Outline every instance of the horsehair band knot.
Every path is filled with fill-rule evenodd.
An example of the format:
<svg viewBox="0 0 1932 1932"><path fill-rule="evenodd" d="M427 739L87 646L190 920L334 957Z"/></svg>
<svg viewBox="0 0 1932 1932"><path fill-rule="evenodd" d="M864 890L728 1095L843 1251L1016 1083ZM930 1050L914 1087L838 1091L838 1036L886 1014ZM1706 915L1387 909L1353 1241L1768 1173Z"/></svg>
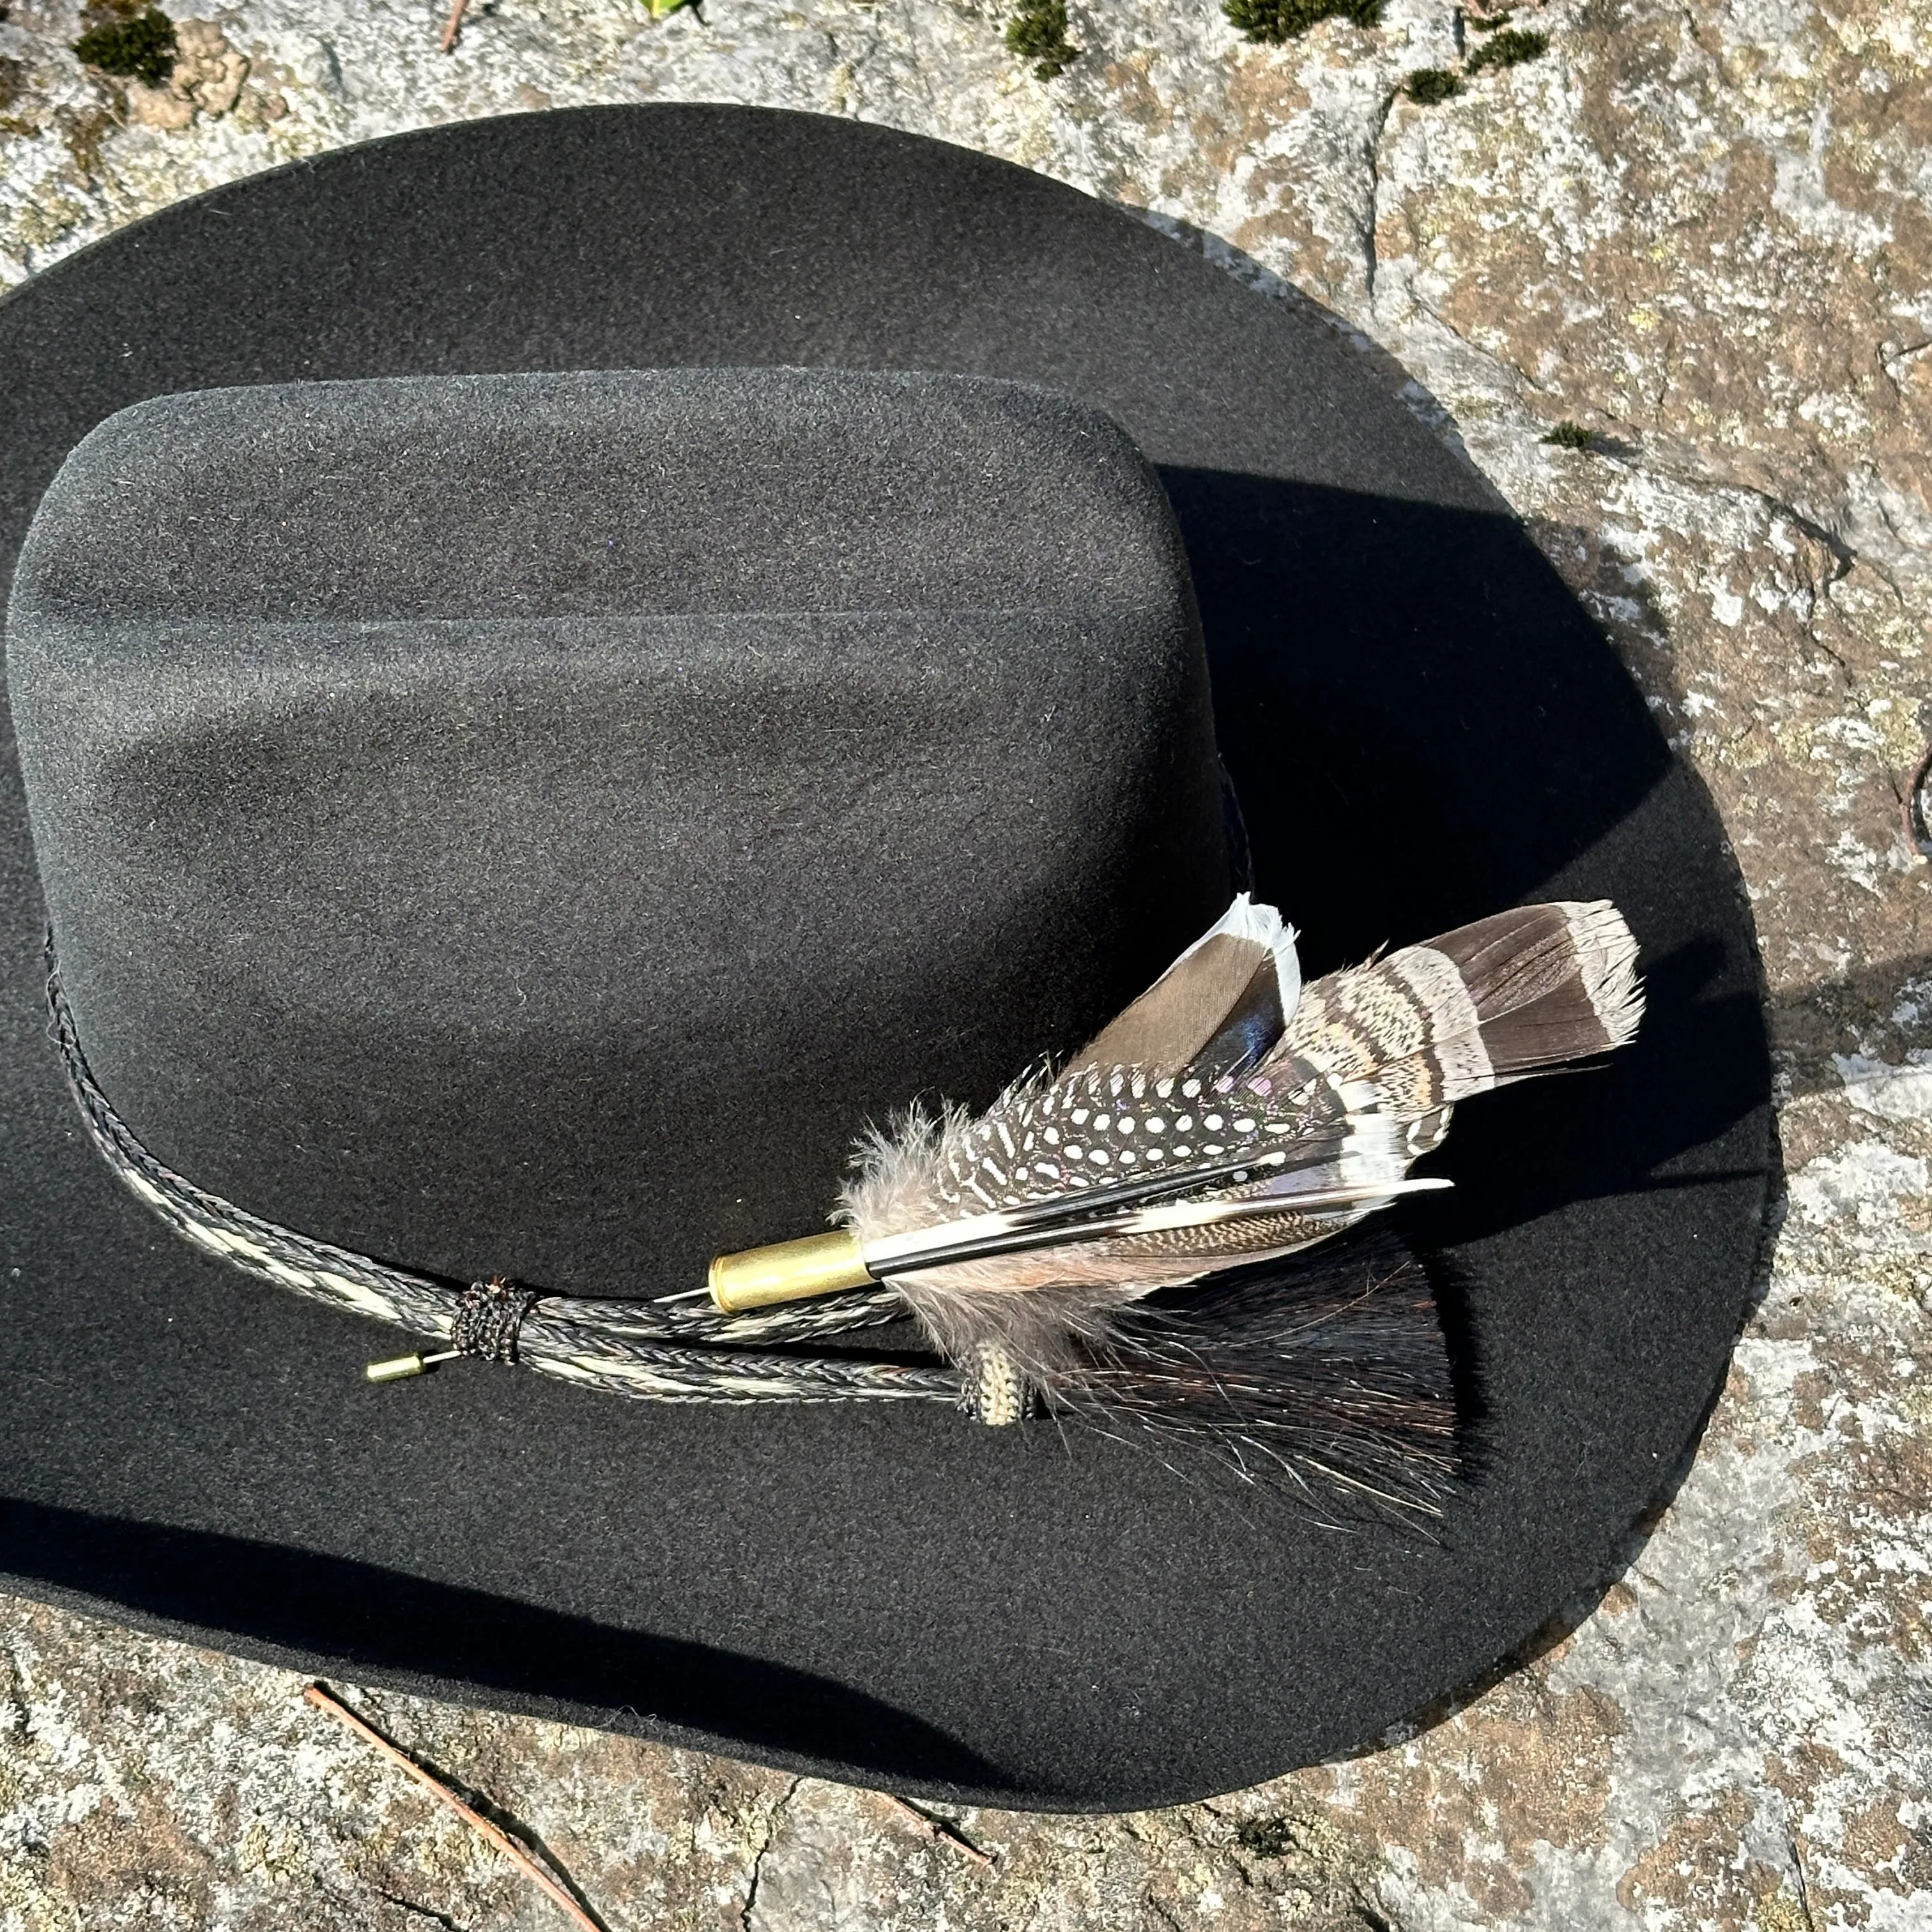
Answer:
<svg viewBox="0 0 1932 1932"><path fill-rule="evenodd" d="M1040 1392L1011 1351L995 1341L976 1344L961 1358L962 1386L958 1408L977 1421L992 1426L1009 1425L1023 1420L1040 1410Z"/></svg>
<svg viewBox="0 0 1932 1932"><path fill-rule="evenodd" d="M452 1322L450 1340L453 1351L507 1365L516 1364L520 1331L526 1316L540 1298L502 1276L472 1283L464 1293Z"/></svg>

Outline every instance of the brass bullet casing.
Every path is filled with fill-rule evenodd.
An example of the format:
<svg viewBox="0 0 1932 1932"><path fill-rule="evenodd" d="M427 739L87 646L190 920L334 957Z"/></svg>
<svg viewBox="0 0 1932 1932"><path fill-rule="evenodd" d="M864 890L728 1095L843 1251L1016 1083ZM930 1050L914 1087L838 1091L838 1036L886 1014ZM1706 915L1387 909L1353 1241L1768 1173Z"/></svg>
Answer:
<svg viewBox="0 0 1932 1932"><path fill-rule="evenodd" d="M874 1279L866 1268L860 1242L850 1232L839 1231L716 1257L710 1267L709 1288L715 1305L722 1312L733 1313L872 1285Z"/></svg>

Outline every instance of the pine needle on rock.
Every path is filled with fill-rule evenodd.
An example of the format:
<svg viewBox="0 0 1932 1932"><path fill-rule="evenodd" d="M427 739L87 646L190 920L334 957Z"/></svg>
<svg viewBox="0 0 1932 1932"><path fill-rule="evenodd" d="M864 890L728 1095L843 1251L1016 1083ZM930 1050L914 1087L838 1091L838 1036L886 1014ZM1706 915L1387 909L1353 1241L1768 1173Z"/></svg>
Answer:
<svg viewBox="0 0 1932 1932"><path fill-rule="evenodd" d="M452 1790L318 1683L305 1687L304 1698L370 1745L512 1862L519 1871L550 1897L583 1932L608 1932L570 1893L508 1834L467 1804Z"/></svg>

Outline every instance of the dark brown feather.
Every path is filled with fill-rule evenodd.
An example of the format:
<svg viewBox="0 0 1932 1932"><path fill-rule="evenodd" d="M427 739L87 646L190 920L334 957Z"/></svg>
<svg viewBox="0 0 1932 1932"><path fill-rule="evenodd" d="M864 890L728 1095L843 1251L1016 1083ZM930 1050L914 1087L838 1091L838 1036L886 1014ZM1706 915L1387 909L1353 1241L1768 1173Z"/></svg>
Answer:
<svg viewBox="0 0 1932 1932"><path fill-rule="evenodd" d="M1572 903L1532 906L1490 917L1431 940L1430 947L1455 962L1480 1022L1482 1041L1496 1078L1508 1079L1561 1063L1602 1054L1628 1040L1642 1009L1630 967L1633 950L1623 922L1606 908Z"/></svg>
<svg viewBox="0 0 1932 1932"><path fill-rule="evenodd" d="M1272 954L1254 941L1222 933L1211 938L1124 1011L1073 1060L1068 1070L1128 1066L1165 1073L1193 1066L1212 1078L1241 1059L1251 1064L1279 1039L1283 1022Z"/></svg>

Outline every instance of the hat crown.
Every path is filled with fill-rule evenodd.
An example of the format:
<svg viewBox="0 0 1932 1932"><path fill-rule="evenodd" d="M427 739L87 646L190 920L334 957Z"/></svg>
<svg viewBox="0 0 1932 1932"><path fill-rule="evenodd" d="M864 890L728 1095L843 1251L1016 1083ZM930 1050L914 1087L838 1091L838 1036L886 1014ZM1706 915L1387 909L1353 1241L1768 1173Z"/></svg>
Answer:
<svg viewBox="0 0 1932 1932"><path fill-rule="evenodd" d="M1180 550L1158 487L1131 441L1110 418L1070 398L1005 382L884 370L690 370L387 379L208 391L136 404L94 430L50 497L60 534L44 525L23 555L14 594L16 617L313 622L799 612L1142 605L1171 596Z"/></svg>
<svg viewBox="0 0 1932 1932"><path fill-rule="evenodd" d="M258 1214L417 1268L611 1294L694 1284L710 1252L815 1226L855 1133L920 1093L981 1100L1034 1055L1074 1046L1223 904L1230 885L1202 648L1180 548L1158 483L1116 424L1068 398L974 378L754 369L422 379L203 392L140 404L97 430L50 490L23 554L9 619L9 665L37 848L70 998L104 1089L162 1160Z"/></svg>

